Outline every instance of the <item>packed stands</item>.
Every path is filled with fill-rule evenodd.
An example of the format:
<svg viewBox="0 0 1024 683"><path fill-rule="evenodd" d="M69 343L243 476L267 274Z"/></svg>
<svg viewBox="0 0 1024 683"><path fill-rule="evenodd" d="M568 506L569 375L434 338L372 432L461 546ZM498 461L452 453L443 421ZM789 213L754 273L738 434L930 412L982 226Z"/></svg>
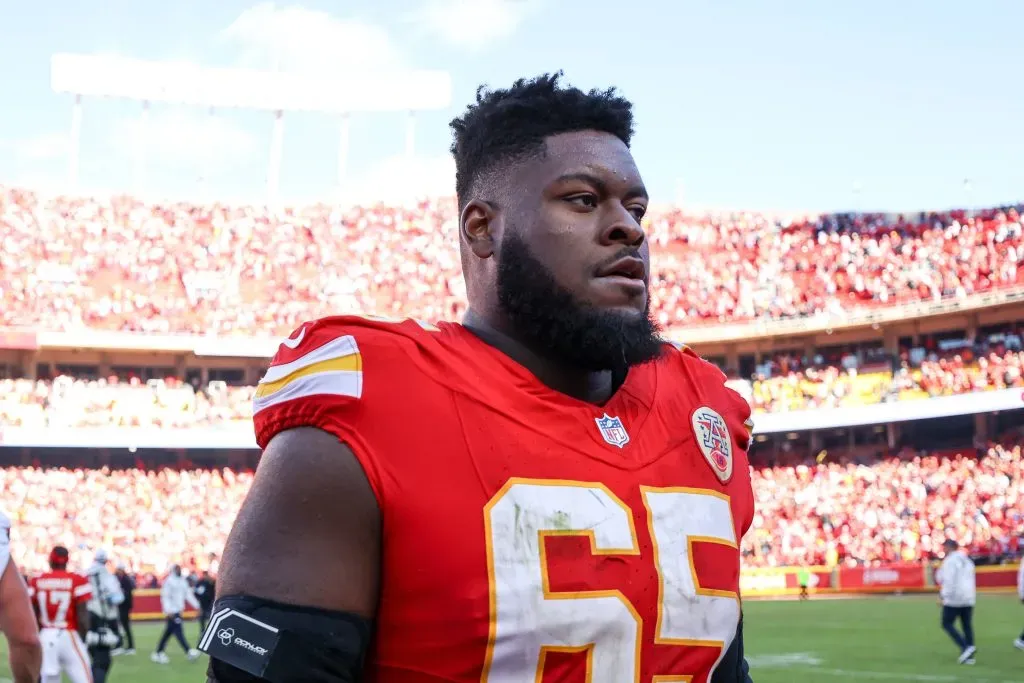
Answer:
<svg viewBox="0 0 1024 683"><path fill-rule="evenodd" d="M314 206L294 210L220 205L148 204L133 198L45 198L27 191L0 188L0 327L71 331L87 328L141 332L234 335L287 334L302 321L329 313L359 311L434 319L457 319L464 305L452 200L425 201L411 206L338 207ZM911 301L961 298L982 291L1024 285L1022 206L968 213L959 211L924 215L831 215L785 219L756 214L689 215L678 210L652 211L647 226L655 251L652 285L658 318L665 327L847 312ZM894 458L861 460L850 454L754 469L758 517L742 548L747 566L870 563L933 557L940 539L952 534L978 551L1014 554L1024 522L1024 465L1017 442L1007 441L977 458L972 451L926 454L903 449ZM132 469L23 467L0 469L4 508L13 515L26 570L39 570L53 542L67 542L80 566L97 547L106 547L136 572L161 574L171 561L213 570L235 513L253 477L244 470L148 469L141 465ZM826 355L778 354L760 360L749 391L755 411L792 411L924 398L1023 386L1024 344L1012 325L996 333L955 341L923 338L894 352L875 347ZM146 380L127 374L56 372L50 377L0 379L0 428L145 427L168 430L248 423L254 387L170 376Z"/></svg>
<svg viewBox="0 0 1024 683"><path fill-rule="evenodd" d="M434 319L456 318L465 306L455 236L456 211L453 200L426 201L407 207L381 206L340 209L325 205L283 210L215 204L147 204L132 198L44 198L26 190L0 189L0 239L4 280L0 287L0 326L28 326L59 331L84 327L154 332L234 335L267 332L284 335L304 320L332 312L356 310ZM956 297L1024 283L1024 239L1018 206L969 213L961 211L907 216L873 215L823 215L792 220L747 213L694 216L677 210L653 211L648 220L649 237L656 246L652 287L660 322L667 326L843 312L910 301Z"/></svg>
<svg viewBox="0 0 1024 683"><path fill-rule="evenodd" d="M874 462L843 458L838 461L773 467L755 471L753 483L757 510L753 528L744 541L744 562L751 566L789 566L912 561L938 555L944 538L956 538L976 555L1017 556L1020 551L1020 535L1024 533L1024 465L1020 444L991 446L980 458L965 452L923 454L907 449L892 458Z"/></svg>
<svg viewBox="0 0 1024 683"><path fill-rule="evenodd" d="M72 561L78 566L89 566L92 552L101 547L114 551L116 558L138 573L154 573L162 576L172 562L180 562L189 568L216 568L216 559L222 551L227 534L252 479L251 472L196 470L191 471L126 469L66 469L0 468L0 485L8 514L16 520L16 532L27 572L43 570L50 548L56 543L64 543L72 552Z"/></svg>
<svg viewBox="0 0 1024 683"><path fill-rule="evenodd" d="M838 461L763 468L752 472L758 509L753 528L743 543L744 563L749 566L797 566L803 564L847 564L917 560L933 557L946 535L956 536L976 552L989 553L994 543L1000 556L1018 552L1017 535L1024 527L1024 462L1019 445L994 445L979 459L972 453L920 454L904 450L896 458L865 462L840 457ZM235 514L252 480L252 472L231 470L45 469L31 467L0 469L0 490L15 521L18 548L27 571L39 570L54 542L67 542L83 567L96 547L109 548L135 572L159 574L177 560L194 569L214 568Z"/></svg>
<svg viewBox="0 0 1024 683"><path fill-rule="evenodd" d="M903 350L899 358L870 361L863 365L850 361L851 356L831 360L798 358L786 355L764 364L752 383L752 404L756 412L774 412L862 405L883 402L913 400L983 391L1024 387L1024 352L1019 335L1014 332L998 334L975 343L965 341L948 349L917 347Z"/></svg>

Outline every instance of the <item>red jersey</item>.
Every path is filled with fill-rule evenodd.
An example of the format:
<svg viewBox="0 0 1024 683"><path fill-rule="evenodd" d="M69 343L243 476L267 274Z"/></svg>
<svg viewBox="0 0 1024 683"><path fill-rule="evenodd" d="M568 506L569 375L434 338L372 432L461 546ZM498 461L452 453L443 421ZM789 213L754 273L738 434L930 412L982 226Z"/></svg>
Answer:
<svg viewBox="0 0 1024 683"><path fill-rule="evenodd" d="M367 680L383 683L642 682L678 680L706 683L737 632L740 615L738 546L753 517L753 499L747 458L751 412L745 400L726 386L723 373L687 349L667 346L660 360L632 368L623 384L605 405L592 405L549 389L518 364L459 325L334 316L306 324L281 345L254 397L255 430L261 448L282 430L311 425L337 436L357 456L378 499L383 525L380 601L373 649L366 662Z"/></svg>
<svg viewBox="0 0 1024 683"><path fill-rule="evenodd" d="M92 596L92 588L87 578L79 574L62 570L52 570L37 577L32 578L29 583L29 594L33 598L41 628L51 628L78 631L77 606L88 601Z"/></svg>

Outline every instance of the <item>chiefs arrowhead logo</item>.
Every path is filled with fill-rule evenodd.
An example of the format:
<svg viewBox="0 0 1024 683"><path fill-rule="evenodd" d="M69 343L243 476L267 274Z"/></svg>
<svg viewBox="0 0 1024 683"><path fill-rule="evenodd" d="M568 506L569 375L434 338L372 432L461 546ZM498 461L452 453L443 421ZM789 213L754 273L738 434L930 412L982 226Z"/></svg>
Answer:
<svg viewBox="0 0 1024 683"><path fill-rule="evenodd" d="M733 472L733 447L731 435L724 419L715 411L708 407L700 407L694 412L691 420L698 447L715 474L722 483L726 483L731 479Z"/></svg>

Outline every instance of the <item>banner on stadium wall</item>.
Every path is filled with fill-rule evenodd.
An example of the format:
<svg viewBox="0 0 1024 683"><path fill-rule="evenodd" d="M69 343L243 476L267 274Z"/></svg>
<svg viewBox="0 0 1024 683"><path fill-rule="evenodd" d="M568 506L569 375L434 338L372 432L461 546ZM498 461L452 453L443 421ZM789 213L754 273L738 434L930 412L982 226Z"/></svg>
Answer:
<svg viewBox="0 0 1024 683"><path fill-rule="evenodd" d="M1017 590L1017 574L1019 565L985 565L976 567L976 586L979 591L989 591ZM938 585L933 576L940 565L936 563L929 568L932 577L932 583Z"/></svg>
<svg viewBox="0 0 1024 683"><path fill-rule="evenodd" d="M161 620L165 617L162 612L162 607L159 589L138 589L133 594L133 605L131 615L132 620ZM184 618L189 619L196 617L199 614L193 610L187 610L181 614Z"/></svg>
<svg viewBox="0 0 1024 683"><path fill-rule="evenodd" d="M740 581L740 594L745 597L763 597L793 595L798 594L800 590L800 575L803 569L791 567L779 567L777 568L752 568L742 570ZM809 590L816 592L831 592L835 590L832 570L825 567L811 567L807 569L809 577Z"/></svg>
<svg viewBox="0 0 1024 683"><path fill-rule="evenodd" d="M979 591L991 590L995 591L1016 590L1019 565L1000 565L998 566L990 566L976 567L976 585Z"/></svg>
<svg viewBox="0 0 1024 683"><path fill-rule="evenodd" d="M838 589L844 592L886 592L921 591L928 588L926 565L899 565L895 564L876 567L843 567L838 570Z"/></svg>
<svg viewBox="0 0 1024 683"><path fill-rule="evenodd" d="M36 333L32 331L14 330L0 330L0 349L23 350L35 350L39 348L39 345Z"/></svg>
<svg viewBox="0 0 1024 683"><path fill-rule="evenodd" d="M846 594L869 593L935 591L936 587L928 578L935 567L920 565L892 565L888 566L831 569L819 566L808 568L810 593ZM781 567L777 568L747 568L742 571L740 582L742 597L767 598L797 595L800 589L799 582L800 568ZM978 591L1008 592L1016 590L1018 564L1008 565L978 567L976 571ZM160 589L141 589L134 592L133 620L162 620ZM185 611L185 618L197 617L196 611Z"/></svg>

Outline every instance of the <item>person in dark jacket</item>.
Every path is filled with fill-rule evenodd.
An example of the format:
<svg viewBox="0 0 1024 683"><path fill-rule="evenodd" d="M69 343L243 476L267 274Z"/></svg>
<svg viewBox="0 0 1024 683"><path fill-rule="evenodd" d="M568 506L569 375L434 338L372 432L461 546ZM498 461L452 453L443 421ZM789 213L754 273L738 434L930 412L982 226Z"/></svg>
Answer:
<svg viewBox="0 0 1024 683"><path fill-rule="evenodd" d="M204 570L201 576L196 583L194 590L195 595L200 605L200 613L199 618L200 634L204 633L210 618L215 597L215 581L208 571Z"/></svg>
<svg viewBox="0 0 1024 683"><path fill-rule="evenodd" d="M124 563L118 563L115 575L121 587L125 599L119 606L119 622L125 639L125 649L119 648L111 653L114 655L126 654L131 655L136 654L130 616L133 606L133 593L136 587L134 579L128 574Z"/></svg>

